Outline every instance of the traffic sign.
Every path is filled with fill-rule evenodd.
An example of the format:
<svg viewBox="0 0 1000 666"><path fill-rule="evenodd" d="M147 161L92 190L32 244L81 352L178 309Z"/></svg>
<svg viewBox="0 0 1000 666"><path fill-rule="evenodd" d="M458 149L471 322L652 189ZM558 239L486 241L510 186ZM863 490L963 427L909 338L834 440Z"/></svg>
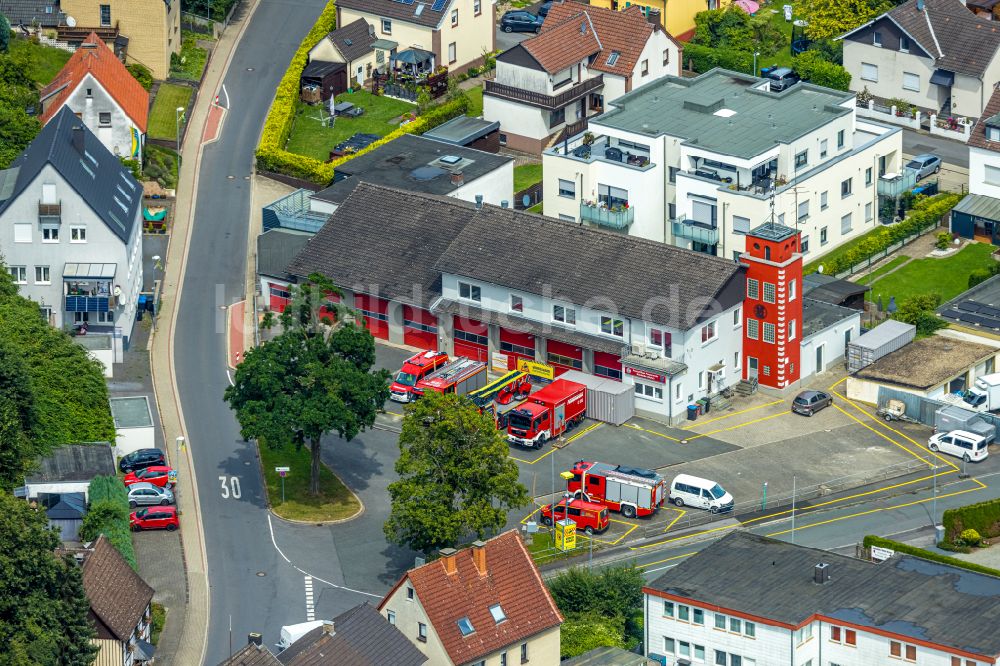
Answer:
<svg viewBox="0 0 1000 666"><path fill-rule="evenodd" d="M290 471L290 467L284 466L279 466L274 468L277 473L287 473Z"/></svg>

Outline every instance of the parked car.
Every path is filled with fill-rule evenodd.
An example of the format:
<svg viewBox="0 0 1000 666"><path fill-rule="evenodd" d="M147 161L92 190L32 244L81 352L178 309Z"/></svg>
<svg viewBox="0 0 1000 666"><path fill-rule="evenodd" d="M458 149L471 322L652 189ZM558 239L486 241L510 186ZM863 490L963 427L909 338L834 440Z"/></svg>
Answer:
<svg viewBox="0 0 1000 666"><path fill-rule="evenodd" d="M829 394L821 391L811 390L807 390L799 393L792 402L791 409L793 412L808 416L812 416L815 413L833 404L833 397Z"/></svg>
<svg viewBox="0 0 1000 666"><path fill-rule="evenodd" d="M153 448L151 449L139 449L124 456L119 462L119 468L121 472L126 473L152 466L161 466L166 465L164 453L158 449Z"/></svg>
<svg viewBox="0 0 1000 666"><path fill-rule="evenodd" d="M547 0L541 4L537 11L537 15L542 19L546 18L549 11L553 3L553 0Z"/></svg>
<svg viewBox="0 0 1000 666"><path fill-rule="evenodd" d="M135 508L138 506L161 505L165 506L174 503L174 496L171 490L157 486L147 482L134 483L128 487L128 498L130 507Z"/></svg>
<svg viewBox="0 0 1000 666"><path fill-rule="evenodd" d="M799 75L793 70L787 67L771 67L763 69L761 73L769 82L769 89L773 92L779 92L789 88L801 80Z"/></svg>
<svg viewBox="0 0 1000 666"><path fill-rule="evenodd" d="M154 465L127 473L123 480L125 486L130 486L133 484L141 482L147 482L159 487L170 488L177 484L177 471L170 467L165 465Z"/></svg>
<svg viewBox="0 0 1000 666"><path fill-rule="evenodd" d="M905 166L906 170L916 172L917 181L929 175L939 173L942 161L940 157L931 153L926 153L915 156Z"/></svg>
<svg viewBox="0 0 1000 666"><path fill-rule="evenodd" d="M931 451L944 453L961 458L966 462L984 460L988 455L988 445L987 438L982 435L967 431L956 430L945 433L933 434L929 440L929 447Z"/></svg>
<svg viewBox="0 0 1000 666"><path fill-rule="evenodd" d="M590 502L580 499L572 499L569 504L568 513L565 501L558 503L555 510L555 521L563 520L566 516L576 524L578 529L582 529L587 534L601 533L607 530L610 524L607 508L600 504ZM541 507L541 523L551 526L553 522L552 504Z"/></svg>
<svg viewBox="0 0 1000 666"><path fill-rule="evenodd" d="M544 19L541 17L524 10L513 10L507 12L502 16L500 24L501 29L506 33L517 32L530 32L539 33Z"/></svg>
<svg viewBox="0 0 1000 666"><path fill-rule="evenodd" d="M153 529L165 529L169 531L175 530L179 528L179 522L177 512L175 506L156 506L135 511L130 514L130 527L135 531L139 531Z"/></svg>
<svg viewBox="0 0 1000 666"><path fill-rule="evenodd" d="M670 487L669 496L670 501L677 507L690 506L696 508L708 509L713 513L727 512L732 510L735 498L716 482L706 479L685 474L678 474L673 480Z"/></svg>

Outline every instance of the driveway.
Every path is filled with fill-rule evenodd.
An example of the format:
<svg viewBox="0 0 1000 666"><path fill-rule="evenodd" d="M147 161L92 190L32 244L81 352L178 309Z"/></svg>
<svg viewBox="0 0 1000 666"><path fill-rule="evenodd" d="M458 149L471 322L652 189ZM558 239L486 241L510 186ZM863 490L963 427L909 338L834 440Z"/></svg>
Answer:
<svg viewBox="0 0 1000 666"><path fill-rule="evenodd" d="M496 31L496 46L498 50L505 51L534 35L533 33L517 33L519 32L506 33L499 29L499 26Z"/></svg>

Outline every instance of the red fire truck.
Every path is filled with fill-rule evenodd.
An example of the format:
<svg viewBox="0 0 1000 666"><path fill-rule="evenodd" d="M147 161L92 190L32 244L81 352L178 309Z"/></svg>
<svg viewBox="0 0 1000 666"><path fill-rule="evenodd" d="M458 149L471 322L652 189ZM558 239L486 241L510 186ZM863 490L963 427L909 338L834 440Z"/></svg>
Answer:
<svg viewBox="0 0 1000 666"><path fill-rule="evenodd" d="M413 389L417 382L449 361L448 353L437 351L425 351L408 358L397 373L390 387L390 399L397 402L406 403L414 399Z"/></svg>
<svg viewBox="0 0 1000 666"><path fill-rule="evenodd" d="M509 372L480 389L469 393L469 397L482 413L491 414L498 429L506 429L507 415L511 410L519 406L521 402L527 398L533 388L526 372L514 370Z"/></svg>
<svg viewBox="0 0 1000 666"><path fill-rule="evenodd" d="M510 411L507 416L507 426L508 440L513 443L539 450L547 440L557 437L579 424L585 417L587 389L584 385L564 379L558 379L548 386L533 394L517 408Z"/></svg>
<svg viewBox="0 0 1000 666"><path fill-rule="evenodd" d="M612 510L618 511L624 516L629 518L653 515L667 499L668 494L663 477L653 470L628 467L597 462L578 461L570 471L572 478L567 480L567 490L574 495L591 502L602 504Z"/></svg>
<svg viewBox="0 0 1000 666"><path fill-rule="evenodd" d="M483 387L487 379L486 363L462 357L460 357L447 363L417 382L413 390L414 394L419 397L428 391L464 395Z"/></svg>

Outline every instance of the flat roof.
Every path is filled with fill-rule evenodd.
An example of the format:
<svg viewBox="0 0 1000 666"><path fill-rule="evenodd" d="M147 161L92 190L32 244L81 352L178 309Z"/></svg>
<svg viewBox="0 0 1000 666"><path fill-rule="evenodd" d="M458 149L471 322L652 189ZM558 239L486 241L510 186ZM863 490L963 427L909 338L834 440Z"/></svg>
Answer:
<svg viewBox="0 0 1000 666"><path fill-rule="evenodd" d="M1000 316L996 316L1000 309L1000 275L994 276L964 292L938 307L937 312L942 318L968 328L988 328L990 333L996 333L995 326L1000 325Z"/></svg>
<svg viewBox="0 0 1000 666"><path fill-rule="evenodd" d="M719 605L724 610L738 611L795 627L814 614L949 648L991 657L1000 655L1000 632L983 629L1000 622L1000 578L904 555L896 555L878 564L739 531L730 534L697 552L644 588L648 592L660 592L705 605ZM815 565L828 564L829 580L821 585L813 581Z"/></svg>
<svg viewBox="0 0 1000 666"><path fill-rule="evenodd" d="M851 297L866 293L871 290L869 286L838 278L834 276L815 273L803 276L803 293L813 299L838 304Z"/></svg>
<svg viewBox="0 0 1000 666"><path fill-rule="evenodd" d="M920 389L929 389L949 380L985 359L997 354L998 350L990 346L937 335L915 340L858 371L855 376L862 379L884 382Z"/></svg>
<svg viewBox="0 0 1000 666"><path fill-rule="evenodd" d="M810 298L803 297L802 334L803 339L827 329L832 326L855 317L860 317L861 311Z"/></svg>
<svg viewBox="0 0 1000 666"><path fill-rule="evenodd" d="M853 93L846 93L801 82L784 91L776 93L753 88L766 79L717 68L694 78L667 76L626 94L609 104L615 109L590 120L591 124L607 126L650 137L665 135L680 137L689 145L726 155L750 159L780 144L786 144L826 125L837 118L850 114L852 110L839 105L855 97Z"/></svg>
<svg viewBox="0 0 1000 666"><path fill-rule="evenodd" d="M63 278L66 279L72 278L85 279L113 279L116 274L117 265L113 263L99 264L101 263L67 263L64 265Z"/></svg>
<svg viewBox="0 0 1000 666"><path fill-rule="evenodd" d="M480 118L474 118L466 116L459 116L423 134L423 138L428 138L452 144L464 146L494 131L498 131L500 127L499 121L490 122Z"/></svg>
<svg viewBox="0 0 1000 666"><path fill-rule="evenodd" d="M116 429L123 428L151 427L153 425L151 412L147 396L130 396L109 399L110 406Z"/></svg>

